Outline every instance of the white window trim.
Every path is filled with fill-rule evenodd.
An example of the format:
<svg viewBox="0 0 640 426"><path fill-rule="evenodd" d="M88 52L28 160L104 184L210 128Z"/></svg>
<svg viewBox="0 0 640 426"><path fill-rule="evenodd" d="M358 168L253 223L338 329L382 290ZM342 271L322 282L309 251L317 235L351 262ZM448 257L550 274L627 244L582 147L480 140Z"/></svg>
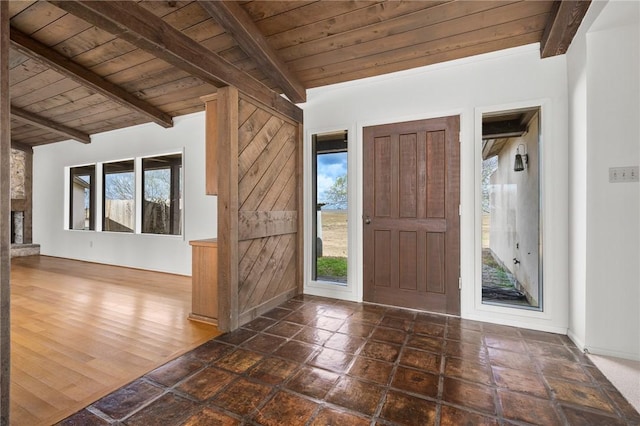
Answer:
<svg viewBox="0 0 640 426"><path fill-rule="evenodd" d="M361 269L357 247L357 225L361 222L358 218L358 203L360 179L357 175L357 163L358 147L356 146L355 127L348 125L322 129L307 129L305 133L305 141L303 149L303 163L304 206L303 210L304 224L304 293L314 295L352 301L361 301L362 297L359 290L361 280L359 274ZM312 198L312 175L313 171L312 162L312 135L340 132L347 130L348 206L347 225L347 284L343 285L312 279L313 254L311 248L312 240L313 220L316 210L311 206Z"/></svg>

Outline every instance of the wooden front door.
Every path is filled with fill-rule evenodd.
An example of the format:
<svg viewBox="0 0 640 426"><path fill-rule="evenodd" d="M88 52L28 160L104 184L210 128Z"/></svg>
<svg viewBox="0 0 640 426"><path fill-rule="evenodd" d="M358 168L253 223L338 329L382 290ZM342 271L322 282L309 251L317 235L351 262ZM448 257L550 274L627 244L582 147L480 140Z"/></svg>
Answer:
<svg viewBox="0 0 640 426"><path fill-rule="evenodd" d="M460 314L459 280L460 262L459 224L460 170L459 116L382 125L364 128L364 226L364 301L451 314Z"/></svg>

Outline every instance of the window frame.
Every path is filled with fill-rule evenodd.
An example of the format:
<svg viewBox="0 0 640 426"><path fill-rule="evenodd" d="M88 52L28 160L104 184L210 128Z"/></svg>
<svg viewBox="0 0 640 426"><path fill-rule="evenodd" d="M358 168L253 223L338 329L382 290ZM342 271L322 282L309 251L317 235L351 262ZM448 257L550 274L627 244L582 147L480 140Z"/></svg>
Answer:
<svg viewBox="0 0 640 426"><path fill-rule="evenodd" d="M72 165L65 167L65 213L63 230L102 232L117 234L157 236L185 239L185 204L184 200L185 160L184 148L164 152L112 160L108 160L92 163ZM143 160L179 155L180 159L179 172L175 178L176 190L178 196L174 202L177 204L180 215L179 221L174 224L174 233L165 233L143 232L143 228L144 174ZM133 162L134 185L133 231L126 231L105 230L104 223L106 218L105 213L106 205L105 201L107 180L105 171L110 163ZM94 167L90 185L91 196L90 201L90 229L73 229L73 183L74 179L73 172L77 168Z"/></svg>
<svg viewBox="0 0 640 426"><path fill-rule="evenodd" d="M97 166L94 162L89 164L79 165L70 167L67 174L69 181L67 190L69 190L67 224L68 230L75 231L96 231L96 213L97 209L96 202L96 187ZM74 228L74 181L76 176L80 176L80 174L74 174L74 170L88 168L93 169L86 173L90 176L89 189L89 229L78 229Z"/></svg>
<svg viewBox="0 0 640 426"><path fill-rule="evenodd" d="M102 217L101 215L102 223L102 232L112 232L130 234L136 234L136 222L138 199L136 188L136 163L135 158L129 158L125 159L112 161L102 162L102 191L101 195L102 205ZM128 231L107 230L105 225L107 218L106 212L107 190L107 174L115 174L118 172L112 172L108 173L107 170L108 166L118 163L127 163L132 162L132 170L120 173L133 173L133 212L132 210L133 218L132 217L133 227L130 232Z"/></svg>
<svg viewBox="0 0 640 426"><path fill-rule="evenodd" d="M140 233L148 235L182 236L184 233L184 173L184 152L173 152L169 153L140 157L140 200L138 212L140 216ZM174 156L180 156L179 164L173 164L169 167L170 173L170 233L145 232L145 219L144 204L146 200L145 191L145 160L173 157ZM175 222L175 206L179 214L177 225ZM178 173L175 175L173 167L177 167ZM163 168L150 169L153 170L159 170ZM173 197L177 194L177 197Z"/></svg>

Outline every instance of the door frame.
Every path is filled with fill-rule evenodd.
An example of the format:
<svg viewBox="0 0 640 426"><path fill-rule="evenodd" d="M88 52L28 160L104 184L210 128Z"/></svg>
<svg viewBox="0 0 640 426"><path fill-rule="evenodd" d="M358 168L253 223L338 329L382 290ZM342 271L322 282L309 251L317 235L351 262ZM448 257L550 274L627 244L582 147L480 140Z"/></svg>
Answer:
<svg viewBox="0 0 640 426"><path fill-rule="evenodd" d="M304 294L335 298L357 302L363 302L363 234L364 230L362 218L363 212L363 128L408 121L425 120L450 116L460 116L460 139L462 144L465 136L464 125L473 117L468 109L454 108L407 115L391 115L376 119L357 121L353 123L322 128L305 128L303 172L304 182ZM320 133L328 133L343 130L348 130L348 163L349 173L348 186L349 220L348 235L348 283L345 288L312 280L311 264L312 260L311 244L312 220L311 201L312 181L311 177L312 135ZM462 237L465 233L463 221L461 220L460 225L461 260L460 273L464 282L462 259ZM462 202L464 182L462 169L464 152L461 145L461 168L460 193ZM463 314L463 293L466 289L463 284L460 294L461 314Z"/></svg>
<svg viewBox="0 0 640 426"><path fill-rule="evenodd" d="M406 226L424 220L432 224L442 221L446 224L446 231L435 231L444 238L442 257L447 259L443 267L443 276L444 294L429 290L428 270L425 270L424 283L420 278L420 261L416 263L416 284L426 286L407 297L408 291L403 291L399 283L390 283L392 290L377 287L373 281L367 283L365 279L376 279L375 253L365 250L368 258L363 257L363 287L365 299L377 303L388 303L395 306L455 315L460 315L461 300L460 295L460 219L459 215L461 202L460 171L460 114L427 119L398 122L384 125L370 126L363 128L363 156L370 154L369 161L376 155L373 145L367 145L369 150L365 150L364 142L371 144L375 142L376 137L390 134L399 136L405 133L442 132L446 135L443 140L444 157L443 172L445 197L443 201L444 215L441 219L428 216L428 208L421 217L417 206L416 217L404 219L392 213L391 217L394 222L389 227L401 233ZM371 225L363 226L363 237L370 235L367 249L374 245L374 229L385 230L386 226L376 225L375 198L371 187L364 191L366 177L375 179L374 166L368 165L369 175L365 177L363 168L363 208L367 207L365 214L372 217ZM427 240L420 244L419 230L416 234L416 249L420 251L420 245L427 255ZM396 158L396 164L392 153L392 167L400 167L400 158ZM397 207L400 213L400 206L391 201L391 210ZM369 137L364 140L364 129L369 130ZM365 194L371 205L365 206ZM423 141L427 150L429 137ZM396 140L392 137L391 142L401 143L400 139ZM423 165L427 173L428 162ZM415 141L417 149L420 137ZM429 198L424 192L425 202ZM449 259L457 260L453 265ZM397 153L400 157L400 144ZM419 172L416 168L416 180ZM384 217L378 217L384 223ZM391 271L395 270L396 266L392 266ZM428 192L428 186L423 189ZM364 270L366 265L370 269ZM368 264L364 265L366 259Z"/></svg>
<svg viewBox="0 0 640 426"><path fill-rule="evenodd" d="M362 301L362 286L361 269L356 266L360 263L361 253L354 235L357 231L358 215L358 197L360 193L360 179L353 171L357 170L357 161L360 150L357 141L356 128L354 124L317 129L305 129L305 134L303 152L303 174L304 194L303 198L304 232L304 284L303 293L307 294L358 302ZM314 261L312 248L313 221L316 210L311 208L313 187L312 146L312 135L338 132L343 130L347 131L348 199L348 211L347 282L346 286L313 280L312 266Z"/></svg>

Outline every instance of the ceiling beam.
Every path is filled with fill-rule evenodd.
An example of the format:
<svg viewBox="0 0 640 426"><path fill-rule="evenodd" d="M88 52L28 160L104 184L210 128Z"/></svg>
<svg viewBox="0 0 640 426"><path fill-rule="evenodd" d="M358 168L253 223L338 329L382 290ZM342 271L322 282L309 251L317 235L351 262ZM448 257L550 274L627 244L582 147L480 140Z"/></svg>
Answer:
<svg viewBox="0 0 640 426"><path fill-rule="evenodd" d="M276 52L269 44L250 16L237 1L220 1L200 0L198 4L231 35L246 54L257 62L263 72L281 88L286 96L294 103L306 102L306 89L298 78L280 58Z"/></svg>
<svg viewBox="0 0 640 426"><path fill-rule="evenodd" d="M540 45L541 55L542 58L565 54L571 43L589 7L591 0L556 0L553 6L542 37Z"/></svg>
<svg viewBox="0 0 640 426"><path fill-rule="evenodd" d="M243 93L297 121L302 123L302 110L266 86L210 50L190 38L154 14L133 2L123 1L78 1L50 0L49 2L97 27L109 32L141 49L170 64L217 87L235 86Z"/></svg>
<svg viewBox="0 0 640 426"><path fill-rule="evenodd" d="M86 144L90 143L91 141L90 135L77 130L55 122L46 118L34 114L14 106L11 106L11 114L14 118L26 123L45 129Z"/></svg>
<svg viewBox="0 0 640 426"><path fill-rule="evenodd" d="M518 119L498 121L488 122L482 122L482 140L505 138L520 136L527 131L527 123L523 123L519 117Z"/></svg>
<svg viewBox="0 0 640 426"><path fill-rule="evenodd" d="M28 153L32 153L34 148L30 145L15 141L11 141L11 148L14 149L22 151Z"/></svg>
<svg viewBox="0 0 640 426"><path fill-rule="evenodd" d="M173 127L173 121L171 116L135 96L113 83L85 68L63 55L14 28L11 28L10 36L13 49L32 59L45 64L63 75L121 105L141 113L152 121L166 128Z"/></svg>

